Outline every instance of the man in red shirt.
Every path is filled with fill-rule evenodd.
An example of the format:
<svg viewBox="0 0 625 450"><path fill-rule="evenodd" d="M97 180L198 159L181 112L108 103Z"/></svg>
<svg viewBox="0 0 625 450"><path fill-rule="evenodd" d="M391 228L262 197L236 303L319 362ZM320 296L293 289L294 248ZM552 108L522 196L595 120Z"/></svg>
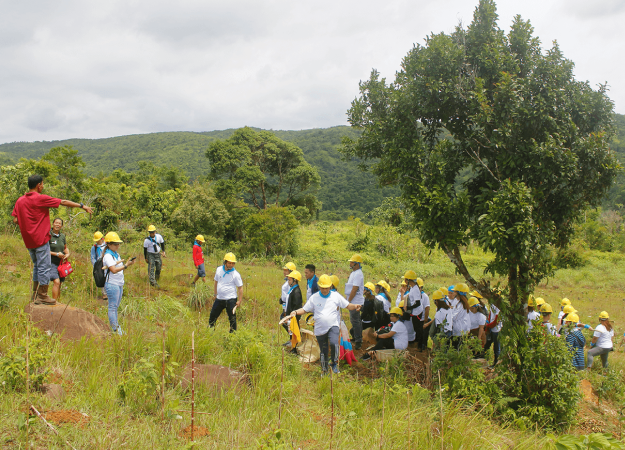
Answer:
<svg viewBox="0 0 625 450"><path fill-rule="evenodd" d="M83 204L51 197L41 194L43 190L43 178L36 174L28 177L28 192L17 200L12 213L14 223L18 224L26 247L29 251L33 264L33 297L36 304L54 305L56 301L47 295L50 278L50 270L52 270L49 241L51 227L49 213L49 208L57 208L61 205L69 207L80 208L91 214L92 208Z"/></svg>
<svg viewBox="0 0 625 450"><path fill-rule="evenodd" d="M205 241L203 235L197 235L193 247L193 260L196 267L198 271L192 284L195 286L195 283L199 280L200 276L205 284L205 278L206 274L205 270L203 253L202 249L202 245Z"/></svg>

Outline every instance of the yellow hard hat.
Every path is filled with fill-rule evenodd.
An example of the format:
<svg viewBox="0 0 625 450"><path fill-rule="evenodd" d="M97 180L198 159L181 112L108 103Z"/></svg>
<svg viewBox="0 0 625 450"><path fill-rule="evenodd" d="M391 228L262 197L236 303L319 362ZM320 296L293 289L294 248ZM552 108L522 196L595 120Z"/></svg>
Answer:
<svg viewBox="0 0 625 450"><path fill-rule="evenodd" d="M292 262L287 262L283 267L282 269L285 270L295 271L296 269L296 265Z"/></svg>
<svg viewBox="0 0 625 450"><path fill-rule="evenodd" d="M340 283L339 279L337 275L331 275L330 278L334 287L338 289L339 287L339 283Z"/></svg>
<svg viewBox="0 0 625 450"><path fill-rule="evenodd" d="M572 305L568 305L564 307L563 312L566 314L576 313L578 312Z"/></svg>
<svg viewBox="0 0 625 450"><path fill-rule="evenodd" d="M468 300L469 307L472 307L478 304L479 304L479 300L475 297L470 297Z"/></svg>
<svg viewBox="0 0 625 450"><path fill-rule="evenodd" d="M563 307L567 305L570 305L571 303L571 301L567 298L563 298L561 301L560 305Z"/></svg>
<svg viewBox="0 0 625 450"><path fill-rule="evenodd" d="M470 296L475 297L478 299L482 299L484 297L476 290L474 290L469 293Z"/></svg>
<svg viewBox="0 0 625 450"><path fill-rule="evenodd" d="M413 281L417 279L417 275L413 270L409 270L405 272L404 277L407 280L413 280Z"/></svg>
<svg viewBox="0 0 625 450"><path fill-rule="evenodd" d="M403 308L405 304L404 300L401 300L398 306L401 308Z"/></svg>
<svg viewBox="0 0 625 450"><path fill-rule="evenodd" d="M153 225L149 225L148 230L148 232L154 232L156 231L156 227Z"/></svg>
<svg viewBox="0 0 625 450"><path fill-rule="evenodd" d="M576 324L579 323L579 317L577 314L573 313L569 313L564 320L567 322L571 322Z"/></svg>
<svg viewBox="0 0 625 450"><path fill-rule="evenodd" d="M375 286L372 282L368 282L366 283L365 283L364 287L369 289L372 291L370 292L375 292Z"/></svg>
<svg viewBox="0 0 625 450"><path fill-rule="evenodd" d="M390 314L403 315L403 311L398 307L394 307L390 309Z"/></svg>
<svg viewBox="0 0 625 450"><path fill-rule="evenodd" d="M440 300L444 298L444 297L443 293L439 290L436 290L432 295L431 299L434 300Z"/></svg>
<svg viewBox="0 0 625 450"><path fill-rule="evenodd" d="M96 242L100 240L103 236L103 235L100 231L96 231L93 236L93 241Z"/></svg>
<svg viewBox="0 0 625 450"><path fill-rule="evenodd" d="M416 282L419 287L423 288L424 284L424 282L421 278L417 278Z"/></svg>
<svg viewBox="0 0 625 450"><path fill-rule="evenodd" d="M535 307L536 305L535 299L534 299L533 295L529 295L528 300L528 306L531 307Z"/></svg>
<svg viewBox="0 0 625 450"><path fill-rule="evenodd" d="M545 300L543 298L539 297L535 298L535 303L537 307L539 307L544 304L545 304Z"/></svg>
<svg viewBox="0 0 625 450"><path fill-rule="evenodd" d="M379 286L380 286L386 290L388 292L390 292L390 285L384 280L380 280L380 281L375 284Z"/></svg>
<svg viewBox="0 0 625 450"><path fill-rule="evenodd" d="M401 283L402 286L407 286L407 284L404 278Z"/></svg>
<svg viewBox="0 0 625 450"><path fill-rule="evenodd" d="M543 303L540 310L541 313L551 313L553 312L552 307L547 303Z"/></svg>
<svg viewBox="0 0 625 450"><path fill-rule="evenodd" d="M115 232L108 232L105 237L105 242L110 243L121 243L123 242L120 238L118 234Z"/></svg>
<svg viewBox="0 0 625 450"><path fill-rule="evenodd" d="M299 271L295 270L292 270L288 275L289 278L292 278L298 281L301 281L301 275Z"/></svg>
<svg viewBox="0 0 625 450"><path fill-rule="evenodd" d="M609 315L606 311L602 311L599 315L599 319L602 320L604 320L609 319Z"/></svg>
<svg viewBox="0 0 625 450"><path fill-rule="evenodd" d="M363 260L360 254L355 254L347 261L352 262L363 263Z"/></svg>
<svg viewBox="0 0 625 450"><path fill-rule="evenodd" d="M464 293L468 293L469 289L467 284L463 283L458 283L454 285L454 291Z"/></svg>
<svg viewBox="0 0 625 450"><path fill-rule="evenodd" d="M447 287L440 287L439 290L444 296L448 295L448 291Z"/></svg>
<svg viewBox="0 0 625 450"><path fill-rule="evenodd" d="M332 282L331 277L326 274L324 274L319 277L318 282L318 286L321 288L331 288L332 286Z"/></svg>
<svg viewBox="0 0 625 450"><path fill-rule="evenodd" d="M202 235L197 235L195 239L196 241L204 243L205 241L204 236Z"/></svg>
<svg viewBox="0 0 625 450"><path fill-rule="evenodd" d="M229 252L225 254L223 258L224 261L232 262L236 263L237 261L235 255L231 252Z"/></svg>

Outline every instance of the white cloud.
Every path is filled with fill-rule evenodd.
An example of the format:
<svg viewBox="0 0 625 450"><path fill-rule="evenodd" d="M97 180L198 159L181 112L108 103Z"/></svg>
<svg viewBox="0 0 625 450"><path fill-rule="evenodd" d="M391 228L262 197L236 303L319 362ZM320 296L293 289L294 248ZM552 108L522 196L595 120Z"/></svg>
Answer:
<svg viewBox="0 0 625 450"><path fill-rule="evenodd" d="M213 130L249 125L277 129L296 129L346 124L346 111L358 91L358 81L368 78L371 68L376 68L390 81L406 53L430 33L451 32L459 21L469 25L477 1L443 0L436 2L402 0L385 2L362 0L304 2L300 0L232 1L114 1L95 3L75 0L57 3L39 1L13 2L5 0L0 5L0 142L84 137L91 138L169 130ZM622 1L602 0L593 3L563 0L514 2L499 1L500 26L507 30L515 13L531 20L545 48L556 38L566 56L576 62L576 76L593 84L608 81L618 112L625 112L625 81L621 81L620 56L625 45L621 28L625 13Z"/></svg>

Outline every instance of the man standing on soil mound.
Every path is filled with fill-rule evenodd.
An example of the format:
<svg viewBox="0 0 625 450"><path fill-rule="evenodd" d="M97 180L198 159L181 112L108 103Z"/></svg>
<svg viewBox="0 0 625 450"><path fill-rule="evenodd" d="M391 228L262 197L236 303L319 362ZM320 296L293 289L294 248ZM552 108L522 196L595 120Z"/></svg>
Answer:
<svg viewBox="0 0 625 450"><path fill-rule="evenodd" d="M48 296L48 290L50 279L50 271L52 270L49 240L50 240L50 223L49 208L57 208L61 205L74 208L80 208L92 215L92 208L83 204L51 197L43 194L43 177L35 173L28 178L28 185L29 191L17 200L12 212L13 222L19 226L22 237L26 247L29 251L33 264L33 287L32 296L36 304L55 305L56 301Z"/></svg>

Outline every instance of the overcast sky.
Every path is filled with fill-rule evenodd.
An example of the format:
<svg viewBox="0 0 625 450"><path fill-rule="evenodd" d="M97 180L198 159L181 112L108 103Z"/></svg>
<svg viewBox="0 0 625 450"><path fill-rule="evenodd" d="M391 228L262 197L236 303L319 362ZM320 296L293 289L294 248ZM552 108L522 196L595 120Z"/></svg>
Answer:
<svg viewBox="0 0 625 450"><path fill-rule="evenodd" d="M0 0L0 142L106 137L162 131L207 131L248 125L269 129L306 129L346 124L346 112L358 91L358 81L367 79L372 67L391 80L408 50L431 32L451 32L459 21L469 24L478 1L458 0L357 0L226 0L166 1L122 0L93 1ZM515 13L531 21L545 48L556 38L565 56L575 62L576 79L588 80L593 86L607 81L616 111L625 114L624 38L625 0L527 0L523 2L503 0L498 2L499 26L507 31Z"/></svg>

